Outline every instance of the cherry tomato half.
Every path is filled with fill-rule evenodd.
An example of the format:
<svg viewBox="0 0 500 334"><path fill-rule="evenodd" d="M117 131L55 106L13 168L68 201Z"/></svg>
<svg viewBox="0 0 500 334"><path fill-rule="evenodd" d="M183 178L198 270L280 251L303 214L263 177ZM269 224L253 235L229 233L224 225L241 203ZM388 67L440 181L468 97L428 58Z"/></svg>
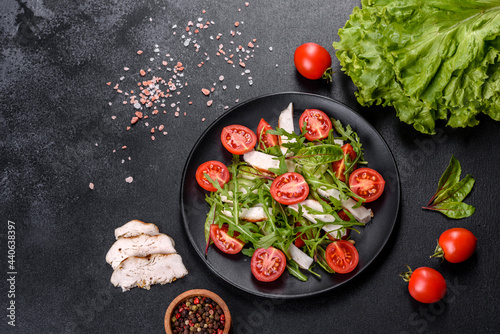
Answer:
<svg viewBox="0 0 500 334"><path fill-rule="evenodd" d="M348 273L354 270L357 265L359 261L359 254L357 250L353 244L348 241L342 240L338 240L340 241L335 241L329 244L326 250L326 260L331 269L338 273L343 274Z"/></svg>
<svg viewBox="0 0 500 334"><path fill-rule="evenodd" d="M210 227L210 236L216 247L223 252L229 254L236 254L241 251L245 243L236 237L240 234L238 232L234 232L233 238L228 233L228 229L227 225L223 225L221 229L217 224L212 224Z"/></svg>
<svg viewBox="0 0 500 334"><path fill-rule="evenodd" d="M323 111L316 109L306 109L302 114L299 119L299 124L301 131L303 128L305 123L307 123L306 129L305 138L311 141L315 140L319 140L328 137L329 132L332 128L332 124L330 119Z"/></svg>
<svg viewBox="0 0 500 334"><path fill-rule="evenodd" d="M343 157L341 160L333 162L332 165L335 176L341 181L345 182L345 174L344 174L346 169L345 160ZM357 155L353 148L351 144L347 143L342 146L342 149L344 153L344 156L349 155L351 162L355 159Z"/></svg>
<svg viewBox="0 0 500 334"><path fill-rule="evenodd" d="M278 202L282 204L287 205L296 204L306 199L309 193L309 187L303 176L297 173L293 172L288 172L277 177L272 183L270 188L270 192L273 198Z"/></svg>
<svg viewBox="0 0 500 334"><path fill-rule="evenodd" d="M470 258L475 251L477 243L477 238L468 230L464 228L452 228L442 233L438 241L438 246L436 249L436 253L431 257L444 257L448 262L455 263L460 263Z"/></svg>
<svg viewBox="0 0 500 334"><path fill-rule="evenodd" d="M257 140L257 136L253 131L246 127L241 125L231 125L223 128L221 135L221 141L224 147L231 153L239 155L243 154L252 150L256 144Z"/></svg>
<svg viewBox="0 0 500 334"><path fill-rule="evenodd" d="M379 198L382 194L384 190L385 185L385 181L380 174L376 171L370 168L361 168L356 170L350 175L349 182L350 189L356 194L365 199L366 199L366 202L371 202Z"/></svg>
<svg viewBox="0 0 500 334"><path fill-rule="evenodd" d="M272 130L272 128L262 117L257 128L257 135L260 143L259 147L264 150L265 148L269 148L274 146L278 144L278 135L268 134L267 133L268 130Z"/></svg>
<svg viewBox="0 0 500 334"><path fill-rule="evenodd" d="M230 174L228 168L221 162L213 160L214 161L208 161L202 164L197 168L196 175L196 179L199 185L205 190L214 192L218 190L210 182L205 176L205 174L208 174L212 180L217 181L221 187L230 180Z"/></svg>
<svg viewBox="0 0 500 334"><path fill-rule="evenodd" d="M409 273L411 275L409 281L408 287L410 295L416 300L423 303L434 303L442 299L446 293L447 287L444 277L437 271L428 267L421 267Z"/></svg>
<svg viewBox="0 0 500 334"><path fill-rule="evenodd" d="M331 80L331 69L330 71L332 61L329 52L325 48L318 44L314 43L305 43L296 48L294 55L294 64L300 74L308 79L316 80L321 78L325 75L326 78Z"/></svg>
<svg viewBox="0 0 500 334"><path fill-rule="evenodd" d="M254 253L251 259L251 269L252 273L257 280L264 282L268 282L273 281L280 277L284 271L286 267L286 260L285 256L283 252L271 246L267 249L263 248L258 248Z"/></svg>

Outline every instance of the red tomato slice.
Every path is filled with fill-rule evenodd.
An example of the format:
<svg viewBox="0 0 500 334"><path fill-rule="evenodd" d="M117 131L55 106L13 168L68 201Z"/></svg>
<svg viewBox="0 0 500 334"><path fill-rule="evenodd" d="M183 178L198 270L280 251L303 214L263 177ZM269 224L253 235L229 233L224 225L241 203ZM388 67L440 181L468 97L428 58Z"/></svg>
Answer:
<svg viewBox="0 0 500 334"><path fill-rule="evenodd" d="M349 182L350 189L356 194L365 199L366 199L366 202L371 202L379 198L382 194L384 190L385 185L385 181L381 175L376 171L372 169L368 168L361 168L356 170L350 175Z"/></svg>
<svg viewBox="0 0 500 334"><path fill-rule="evenodd" d="M305 138L311 141L316 140L324 139L328 136L329 132L332 128L332 124L330 119L323 111L316 109L306 109L302 114L299 119L299 125L302 132L305 123L307 123L306 129Z"/></svg>
<svg viewBox="0 0 500 334"><path fill-rule="evenodd" d="M251 269L252 273L257 280L264 282L268 282L273 281L280 277L284 271L286 267L286 260L285 256L283 252L271 246L267 249L263 248L258 248L254 253L251 259Z"/></svg>
<svg viewBox="0 0 500 334"><path fill-rule="evenodd" d="M229 254L236 254L241 251L245 243L236 237L240 234L235 231L233 237L229 236L228 229L227 225L223 225L221 229L217 224L212 224L210 227L210 236L216 247L223 252Z"/></svg>
<svg viewBox="0 0 500 334"><path fill-rule="evenodd" d="M231 125L223 128L221 135L221 140L224 147L230 152L234 154L240 155L252 150L256 144L257 138L254 132L248 128L244 126L240 125Z"/></svg>
<svg viewBox="0 0 500 334"><path fill-rule="evenodd" d="M329 266L337 273L343 274L348 273L354 270L357 265L359 261L359 256L358 252L352 243L348 241L340 240L329 244L326 250L326 260Z"/></svg>
<svg viewBox="0 0 500 334"><path fill-rule="evenodd" d="M341 160L333 162L332 165L335 176L341 181L345 182L345 171L346 167L345 164L345 160L343 157ZM357 155L352 146L348 143L342 146L342 149L344 153L344 156L348 154L352 162L355 159Z"/></svg>
<svg viewBox="0 0 500 334"><path fill-rule="evenodd" d="M309 187L303 176L297 173L293 172L289 172L281 175L276 178L271 185L270 192L273 198L278 202L282 204L287 205L296 204L306 199L309 193Z"/></svg>
<svg viewBox="0 0 500 334"><path fill-rule="evenodd" d="M257 135L260 143L259 147L264 150L265 148L269 148L274 146L278 144L278 137L277 135L267 134L267 130L272 130L272 128L262 117L257 128Z"/></svg>
<svg viewBox="0 0 500 334"><path fill-rule="evenodd" d="M224 184L228 182L230 178L230 174L228 168L222 163L218 161L212 160L214 161L208 161L204 163L199 166L196 172L196 179L199 185L206 190L214 192L218 190L210 182L205 176L204 174L208 174L212 180L217 181L222 188Z"/></svg>

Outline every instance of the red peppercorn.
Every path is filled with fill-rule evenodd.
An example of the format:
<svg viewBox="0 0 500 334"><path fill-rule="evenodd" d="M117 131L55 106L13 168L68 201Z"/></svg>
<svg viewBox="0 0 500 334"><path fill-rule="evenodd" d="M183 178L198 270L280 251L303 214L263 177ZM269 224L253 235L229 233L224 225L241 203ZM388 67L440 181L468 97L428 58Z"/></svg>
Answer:
<svg viewBox="0 0 500 334"><path fill-rule="evenodd" d="M176 313L175 316L176 319L178 319L182 316L181 315L180 313Z"/></svg>
<svg viewBox="0 0 500 334"><path fill-rule="evenodd" d="M223 314L220 315L220 320L223 321L225 321L225 315Z"/></svg>
<svg viewBox="0 0 500 334"><path fill-rule="evenodd" d="M200 303L200 301L198 297L195 297L193 302L194 302L195 305Z"/></svg>
<svg viewBox="0 0 500 334"><path fill-rule="evenodd" d="M223 330L222 329L218 329L217 332L217 334L223 334Z"/></svg>

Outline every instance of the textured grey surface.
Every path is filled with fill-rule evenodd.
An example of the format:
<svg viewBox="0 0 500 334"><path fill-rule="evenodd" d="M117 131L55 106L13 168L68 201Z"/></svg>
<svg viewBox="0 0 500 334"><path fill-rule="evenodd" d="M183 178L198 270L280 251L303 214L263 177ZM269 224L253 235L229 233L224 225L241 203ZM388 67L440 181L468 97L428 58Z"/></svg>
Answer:
<svg viewBox="0 0 500 334"><path fill-rule="evenodd" d="M293 65L293 51L299 44L312 41L322 44L333 54L332 43L357 2L303 1L249 1L248 8L243 1L63 1L59 0L29 1L2 0L0 18L0 111L0 264L2 281L0 285L1 333L162 333L164 313L170 301L181 292L193 288L207 288L224 297L234 317L236 333L316 333L336 331L386 333L498 332L498 254L500 230L496 213L498 202L499 124L483 117L479 126L469 129L443 129L434 137L421 135L397 120L393 109L363 108L355 101L352 81L340 72L338 62L334 56L334 83L312 82L298 76ZM191 247L182 226L179 208L180 175L189 151L203 130L225 112L225 107L260 95L285 91L302 91L328 96L349 105L369 121L388 142L401 173L402 196L401 215L393 235L377 262L353 281L339 289L316 298L280 302L257 298L227 286L207 269ZM173 284L123 293L108 282L112 272L104 257L113 240L113 230L132 218L154 223L174 238L190 274ZM153 74L171 79L173 73L160 64L165 59L171 67L179 61L185 66L180 82L189 84L178 89L181 94L168 99L162 111L126 130L134 111L113 88L117 82L124 91L137 90L140 69L151 68ZM472 174L477 182L467 202L476 206L476 214L459 222L420 209L432 194L452 154L457 156L465 173ZM440 270L451 283L446 302L428 306L413 301L398 274L406 264L415 268L424 264ZM464 264L452 265L428 259L442 230L457 226L469 228L479 239L477 254ZM9 220L16 223L16 327L8 326L7 227ZM244 68L228 64L217 52L220 43L238 57L235 48L257 39ZM184 31L189 21L197 23L199 18L212 24L191 37ZM150 128L163 124L167 135L156 132L152 142ZM187 37L195 38L200 48L196 53L193 40L184 46ZM208 97L201 93L201 88L216 88ZM133 183L124 182L131 175Z"/></svg>

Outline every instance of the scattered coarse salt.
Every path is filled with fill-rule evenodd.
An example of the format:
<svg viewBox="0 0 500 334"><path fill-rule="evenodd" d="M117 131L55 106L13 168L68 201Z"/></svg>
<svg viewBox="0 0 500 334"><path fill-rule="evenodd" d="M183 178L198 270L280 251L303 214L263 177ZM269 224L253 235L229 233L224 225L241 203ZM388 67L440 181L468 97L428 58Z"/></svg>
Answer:
<svg viewBox="0 0 500 334"><path fill-rule="evenodd" d="M94 183L90 182L89 184L89 188L92 190L94 190Z"/></svg>
<svg viewBox="0 0 500 334"><path fill-rule="evenodd" d="M127 148L128 147L124 145L123 147L122 145L122 148L123 150Z"/></svg>
<svg viewBox="0 0 500 334"><path fill-rule="evenodd" d="M273 52L271 51L273 51L273 47L269 47L269 51Z"/></svg>
<svg viewBox="0 0 500 334"><path fill-rule="evenodd" d="M204 118L202 118L202 122L203 122L207 119Z"/></svg>
<svg viewBox="0 0 500 334"><path fill-rule="evenodd" d="M124 180L128 183L132 183L133 181L133 177L131 176L128 177Z"/></svg>
<svg viewBox="0 0 500 334"><path fill-rule="evenodd" d="M207 102L207 106L210 107L212 105L213 101L214 100L210 100L208 101Z"/></svg>
<svg viewBox="0 0 500 334"><path fill-rule="evenodd" d="M202 93L207 96L210 94L210 90L206 89L207 88L202 88Z"/></svg>
<svg viewBox="0 0 500 334"><path fill-rule="evenodd" d="M224 80L224 76L222 75L219 76L219 81L223 81Z"/></svg>
<svg viewBox="0 0 500 334"><path fill-rule="evenodd" d="M139 55L140 55L144 52L142 50L138 50L137 53Z"/></svg>

